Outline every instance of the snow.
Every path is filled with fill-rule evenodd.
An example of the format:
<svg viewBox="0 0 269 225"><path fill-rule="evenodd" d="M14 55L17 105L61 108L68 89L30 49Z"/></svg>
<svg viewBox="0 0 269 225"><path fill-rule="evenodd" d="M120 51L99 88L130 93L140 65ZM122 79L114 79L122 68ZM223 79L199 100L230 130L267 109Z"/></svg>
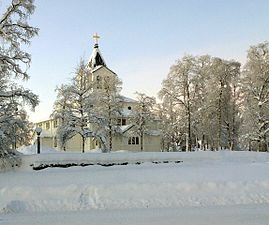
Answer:
<svg viewBox="0 0 269 225"><path fill-rule="evenodd" d="M25 155L32 155L37 153L37 146L35 145L30 145L28 146L23 146L17 149L17 151ZM42 145L41 152L42 154L47 153L58 153L60 152L56 150L56 149L43 146Z"/></svg>
<svg viewBox="0 0 269 225"><path fill-rule="evenodd" d="M112 225L129 224L146 224L163 225L167 224L220 225L228 224L239 225L248 225L252 224L268 225L269 217L269 153L219 151L217 152L202 152L176 153L102 153L71 154L60 153L23 156L23 163L51 161L80 160L84 157L88 160L121 160L125 161L140 160L145 163L139 165L131 164L120 166L104 167L97 165L85 167L53 168L37 171L30 170L24 167L12 172L0 173L0 224L24 225L49 224L90 224L108 224ZM150 160L162 161L166 160L182 160L182 163L168 163L152 164Z"/></svg>
<svg viewBox="0 0 269 225"><path fill-rule="evenodd" d="M131 110L123 108L123 109L120 110L120 115L122 116L129 117L134 115L134 112Z"/></svg>
<svg viewBox="0 0 269 225"><path fill-rule="evenodd" d="M130 125L123 125L119 127L121 133L125 133L127 131L132 127L135 125L131 124L128 124Z"/></svg>
<svg viewBox="0 0 269 225"><path fill-rule="evenodd" d="M122 95L120 96L122 101L126 103L137 103L137 101L129 97L127 97Z"/></svg>

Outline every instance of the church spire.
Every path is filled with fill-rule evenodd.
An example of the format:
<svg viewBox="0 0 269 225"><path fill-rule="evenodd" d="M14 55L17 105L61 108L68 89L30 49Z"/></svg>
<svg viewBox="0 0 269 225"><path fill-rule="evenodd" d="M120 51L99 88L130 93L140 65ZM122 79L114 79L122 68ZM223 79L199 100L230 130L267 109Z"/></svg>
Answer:
<svg viewBox="0 0 269 225"><path fill-rule="evenodd" d="M98 66L106 66L105 62L100 52L98 44L98 40L100 37L96 32L93 36L94 42L95 42L92 54L89 61L89 66L92 70L96 68Z"/></svg>

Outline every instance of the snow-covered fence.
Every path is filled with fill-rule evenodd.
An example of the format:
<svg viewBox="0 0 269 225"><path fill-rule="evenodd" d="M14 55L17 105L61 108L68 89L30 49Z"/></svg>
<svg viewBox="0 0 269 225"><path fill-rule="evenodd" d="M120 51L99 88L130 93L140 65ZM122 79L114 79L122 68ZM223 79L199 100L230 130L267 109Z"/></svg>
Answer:
<svg viewBox="0 0 269 225"><path fill-rule="evenodd" d="M142 163L148 162L157 164L158 163L167 163L171 162L174 163L178 163L182 162L178 156L178 154L168 153L106 153L83 153L85 154L77 153L55 153L51 154L31 155L24 155L22 158L22 163L24 167L29 167L35 170L39 170L44 169L50 167L60 167L64 168L74 166L88 166L93 165L110 166L119 165L136 164L138 165Z"/></svg>

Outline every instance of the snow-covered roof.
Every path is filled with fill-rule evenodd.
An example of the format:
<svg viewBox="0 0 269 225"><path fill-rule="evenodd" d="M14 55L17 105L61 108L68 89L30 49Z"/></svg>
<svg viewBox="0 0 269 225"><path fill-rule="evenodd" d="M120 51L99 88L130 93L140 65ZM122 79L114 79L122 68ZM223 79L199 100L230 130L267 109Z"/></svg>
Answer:
<svg viewBox="0 0 269 225"><path fill-rule="evenodd" d="M124 133L130 129L135 125L132 124L128 124L130 125L124 125L119 127L121 133Z"/></svg>
<svg viewBox="0 0 269 225"><path fill-rule="evenodd" d="M150 130L145 133L152 136L157 136L161 135L161 131L159 130Z"/></svg>
<svg viewBox="0 0 269 225"><path fill-rule="evenodd" d="M121 96L122 102L131 103L136 103L137 101L131 98L121 95L120 98Z"/></svg>
<svg viewBox="0 0 269 225"><path fill-rule="evenodd" d="M104 68L116 75L116 73L107 67L102 65L100 65L96 66L93 70L92 68L91 73L93 73L97 71L102 68Z"/></svg>
<svg viewBox="0 0 269 225"><path fill-rule="evenodd" d="M106 66L106 64L104 60L98 47L98 44L95 44L93 50L93 51L88 64L90 68L91 69L93 70L94 69L98 66Z"/></svg>

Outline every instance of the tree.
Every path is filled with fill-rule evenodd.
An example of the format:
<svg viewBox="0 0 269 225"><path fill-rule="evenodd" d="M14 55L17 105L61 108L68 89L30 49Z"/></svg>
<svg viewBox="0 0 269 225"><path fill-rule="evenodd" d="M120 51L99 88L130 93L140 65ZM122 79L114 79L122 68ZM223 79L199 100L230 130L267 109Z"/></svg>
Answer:
<svg viewBox="0 0 269 225"><path fill-rule="evenodd" d="M235 131L236 100L234 95L236 94L236 83L240 73L240 63L232 60L231 61L225 60L218 58L212 58L211 65L209 69L209 73L208 86L209 92L207 95L207 101L209 109L208 112L211 113L211 122L217 129L212 128L217 135L212 135L213 139L212 145L214 149L230 148L234 145ZM233 137L232 139L231 134Z"/></svg>
<svg viewBox="0 0 269 225"><path fill-rule="evenodd" d="M151 124L155 118L153 111L156 101L154 97L150 97L142 93L140 93L136 92L137 98L137 102L134 108L132 118L131 120L134 126L134 130L137 135L139 135L140 141L140 150L143 151L144 147L144 136L145 134L149 134L150 136Z"/></svg>
<svg viewBox="0 0 269 225"><path fill-rule="evenodd" d="M240 64L232 60L230 61L205 55L196 57L190 56L186 56L179 60L171 68L167 78L163 81L162 88L159 94L162 101L161 113L163 120L163 132L171 139L175 149L179 145L182 150L186 146L186 150L190 150L195 147L202 149L216 149L227 148L234 149L238 140L239 120L239 99L238 95L239 91L239 87L238 83L240 72ZM186 145L182 145L185 140Z"/></svg>
<svg viewBox="0 0 269 225"><path fill-rule="evenodd" d="M173 105L179 105L178 109L185 111L185 116L181 118L184 121L186 121L186 151L191 151L192 147L192 114L194 109L197 89L198 85L195 70L196 58L192 56L184 56L182 59L177 61L170 69L167 79L164 80L162 84L162 88L159 94L160 98L164 101L173 101Z"/></svg>
<svg viewBox="0 0 269 225"><path fill-rule="evenodd" d="M51 117L60 122L57 130L57 134L56 136L57 138L60 142L61 147L65 152L66 148L66 143L68 139L69 141L69 135L68 133L64 133L66 127L68 123L68 116L70 113L71 104L70 99L69 85L61 85L60 87L56 87L57 96L54 105L53 114L52 112Z"/></svg>
<svg viewBox="0 0 269 225"><path fill-rule="evenodd" d="M182 140L185 140L184 124L182 122L181 118L180 109L177 107L173 105L173 99L169 99L170 101L166 100L161 103L157 104L157 114L159 119L160 117L160 127L162 134L162 150L165 151L178 151L182 144Z"/></svg>
<svg viewBox="0 0 269 225"><path fill-rule="evenodd" d="M243 116L244 114L244 131L249 142L253 142L254 146L253 147L260 151L268 151L268 145L269 121L269 46L267 42L261 43L255 46L251 46L249 50L248 49L247 61L244 67L243 74L243 93L245 98ZM257 144L255 147L255 142Z"/></svg>
<svg viewBox="0 0 269 225"><path fill-rule="evenodd" d="M27 117L23 108L26 103L33 108L38 104L38 97L30 91L17 84L15 80L20 78L26 81L29 77L27 70L30 66L31 58L30 54L23 50L22 46L25 44L29 46L31 38L38 34L38 29L31 26L28 23L29 16L33 13L35 8L32 0L13 0L7 8L2 12L2 16L0 18L0 41L1 43L0 52L0 128L1 134L0 139L4 139L6 140L1 140L0 151L1 156L8 155L7 150L16 145L14 140L20 140L22 145L24 138L28 135L22 135L28 133L29 129L29 123L25 121ZM11 127L17 127L12 132L10 129Z"/></svg>
<svg viewBox="0 0 269 225"><path fill-rule="evenodd" d="M118 118L121 114L122 104L122 98L119 93L120 93L122 83L116 75L114 76L105 76L101 77L98 81L99 88L94 91L94 95L95 99L93 109L93 113L91 116L91 120L93 124L94 128L94 132L93 136L98 139L101 144L102 152L109 152L113 149L112 143L112 139L114 134L118 133Z"/></svg>
<svg viewBox="0 0 269 225"><path fill-rule="evenodd" d="M91 116L91 111L93 104L92 86L88 79L90 73L84 61L81 61L79 65L76 70L75 76L72 81L71 85L63 85L57 89L58 93L57 99L54 105L54 111L53 115L55 119L60 119L61 123L58 129L58 135L61 144L63 148L65 148L66 142L70 139L76 135L80 135L82 142L81 151L85 153L85 146L86 138L92 133L89 128L89 124Z"/></svg>

